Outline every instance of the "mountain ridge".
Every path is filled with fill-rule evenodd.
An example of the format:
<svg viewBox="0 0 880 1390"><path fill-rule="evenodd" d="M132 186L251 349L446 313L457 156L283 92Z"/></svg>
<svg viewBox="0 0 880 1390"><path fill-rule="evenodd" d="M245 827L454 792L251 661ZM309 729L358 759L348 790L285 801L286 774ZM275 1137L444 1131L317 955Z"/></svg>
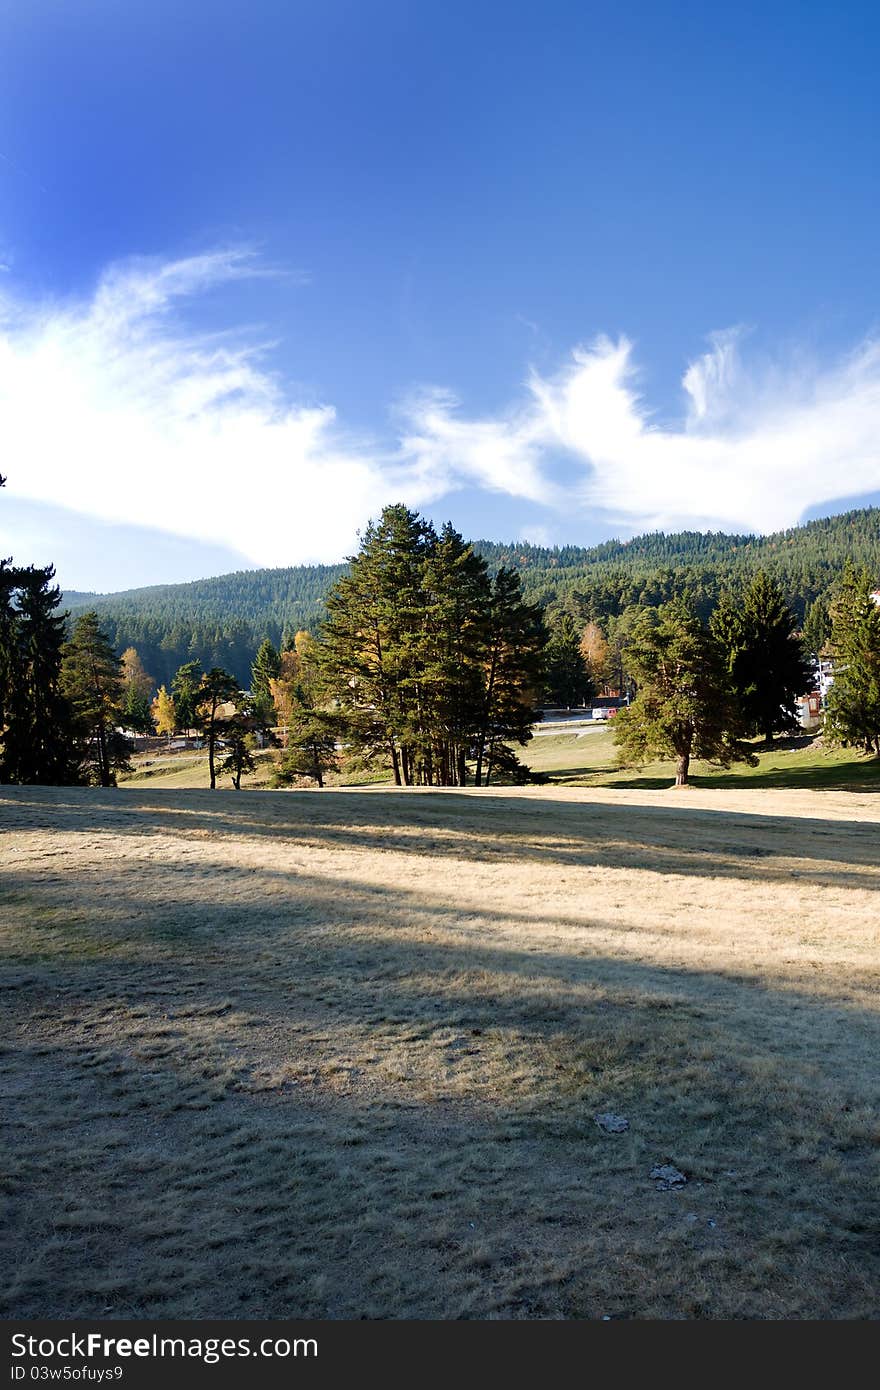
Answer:
<svg viewBox="0 0 880 1390"><path fill-rule="evenodd" d="M518 569L526 596L551 610L567 608L583 619L603 620L631 602L657 603L677 592L685 593L704 616L711 610L721 589L762 565L776 574L800 619L811 602L829 593L848 558L875 570L880 581L880 507L868 507L817 519L767 536L691 531L646 533L626 541L610 540L586 548L572 545L543 547L524 542L473 541L493 571L504 563ZM102 594L68 590L62 602L73 613L95 607L118 650L134 645L159 683L166 683L183 660L198 659L204 666L223 665L244 682L257 646L267 635L276 645L299 628L316 628L323 615L326 592L347 569L347 563L241 570L176 584L157 585Z"/></svg>

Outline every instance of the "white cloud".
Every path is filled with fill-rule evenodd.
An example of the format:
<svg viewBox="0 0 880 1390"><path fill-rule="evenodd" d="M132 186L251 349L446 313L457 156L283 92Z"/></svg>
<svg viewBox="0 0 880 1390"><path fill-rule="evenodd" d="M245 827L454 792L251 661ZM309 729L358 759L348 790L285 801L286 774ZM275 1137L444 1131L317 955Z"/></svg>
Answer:
<svg viewBox="0 0 880 1390"><path fill-rule="evenodd" d="M729 330L711 337L709 350L686 368L682 383L687 404L684 421L679 427L657 426L637 390L632 343L603 339L573 352L569 363L554 377L530 376L528 401L503 422L454 420L456 439L466 445L497 429L504 442L503 461L519 495L540 497L571 518L599 508L612 523L631 530L683 527L770 531L794 524L808 506L880 488L880 343L867 341L841 363L827 369L801 359L787 365L766 362L749 369L739 352L740 330ZM548 457L563 454L584 463L582 478L562 491L542 480L541 469ZM447 407L422 415L426 428L420 451L428 457L435 444L445 450L453 423Z"/></svg>
<svg viewBox="0 0 880 1390"><path fill-rule="evenodd" d="M838 366L746 364L737 330L719 334L684 374L683 424L658 426L639 394L631 343L604 339L577 351L553 377L532 373L517 404L499 415L467 419L450 393L431 389L395 409L389 441L355 438L340 428L333 405L291 401L268 366L268 348L255 348L244 334L191 333L182 325L181 305L207 288L262 271L248 253L233 250L166 263L137 261L110 268L89 302L26 304L10 296L0 299L0 449L11 492L113 521L132 522L229 545L266 565L337 558L351 549L357 529L391 499L422 508L464 483L523 500L525 526L534 527L528 504L546 507L536 525L555 513L575 540L579 518L599 509L622 529L693 526L770 530L793 523L812 504L880 488L880 345L869 341ZM560 456L572 463L565 486L552 478Z"/></svg>
<svg viewBox="0 0 880 1390"><path fill-rule="evenodd" d="M89 303L26 306L9 299L0 303L0 448L8 466L10 492L114 521L132 522L206 540L225 542L264 564L337 558L351 547L357 528L388 499L389 473L380 452L340 440L332 406L290 403L265 365L265 352L227 335L187 334L176 321L176 302L212 286L256 272L248 254L234 250L165 264L134 262L109 270ZM421 503L428 495L417 485L412 498Z"/></svg>

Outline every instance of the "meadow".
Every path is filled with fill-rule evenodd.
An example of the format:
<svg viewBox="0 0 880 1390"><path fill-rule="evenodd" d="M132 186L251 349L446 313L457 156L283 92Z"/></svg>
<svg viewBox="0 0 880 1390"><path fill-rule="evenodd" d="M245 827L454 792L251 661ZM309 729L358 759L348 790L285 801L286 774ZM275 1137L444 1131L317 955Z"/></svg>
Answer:
<svg viewBox="0 0 880 1390"><path fill-rule="evenodd" d="M0 1258L0 1311L5 1317L778 1318L878 1316L880 1119L877 890L880 885L880 801L862 790L696 788L680 793L625 786L445 791L213 792L141 786L117 790L0 788L3 1027L0 1085L5 1140ZM608 1133L596 1118L610 1112L627 1123Z"/></svg>
<svg viewBox="0 0 880 1390"><path fill-rule="evenodd" d="M805 734L787 738L778 737L769 749L758 739L751 744L758 761L755 767L739 762L726 769L697 760L691 766L691 781L695 787L726 789L752 788L880 791L880 759L862 755L857 749L830 746L820 736ZM603 786L646 790L668 788L676 775L673 761L657 761L638 768L622 768L618 765L612 724L538 732L521 756L535 772L545 773L552 782L575 786Z"/></svg>
<svg viewBox="0 0 880 1390"><path fill-rule="evenodd" d="M780 739L769 750L756 741L757 767L739 763L725 770L695 760L692 769L693 786L720 789L753 788L880 791L880 760L862 755L857 750L831 747L814 735ZM643 790L668 788L675 779L673 762L654 762L638 769L618 767L611 724L591 725L587 723L570 728L554 724L538 730L530 743L518 751L522 761L535 772L546 775L553 784L587 787L612 787ZM134 756L132 773L120 776L120 787L183 790L209 788L207 753L182 750ZM356 787L391 782L390 770L343 768L327 775L328 785ZM243 775L242 789L269 789L274 765L280 754L267 750L257 754L257 770ZM219 776L218 787L232 787L228 774Z"/></svg>

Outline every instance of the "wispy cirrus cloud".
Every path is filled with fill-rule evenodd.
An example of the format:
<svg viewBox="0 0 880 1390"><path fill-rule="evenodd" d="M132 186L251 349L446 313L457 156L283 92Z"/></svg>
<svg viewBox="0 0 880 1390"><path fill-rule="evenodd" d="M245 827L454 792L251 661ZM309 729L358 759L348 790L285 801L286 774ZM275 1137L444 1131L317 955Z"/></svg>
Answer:
<svg viewBox="0 0 880 1390"><path fill-rule="evenodd" d="M880 488L880 343L869 340L839 363L827 367L804 359L751 366L741 357L738 333L715 334L708 351L689 365L682 380L688 411L681 427L656 426L639 393L631 343L600 341L590 349L576 351L570 364L553 381L532 380L536 413L546 426L546 440L557 439L591 467L581 495L610 514L641 527L676 527L686 523L771 531L794 523L808 506Z"/></svg>
<svg viewBox="0 0 880 1390"><path fill-rule="evenodd" d="M31 303L8 293L0 301L0 448L11 493L109 520L148 526L233 547L263 565L335 559L352 549L357 529L391 499L424 508L465 485L522 500L524 533L554 520L576 541L582 519L598 513L622 531L686 526L770 530L795 522L807 506L880 487L880 344L867 340L840 363L749 361L739 331L716 334L683 374L681 423L658 424L640 393L633 343L603 338L575 350L556 373L529 375L506 412L469 417L451 392L427 389L394 406L380 436L365 438L343 428L332 404L294 400L271 368L271 347L242 332L208 333L187 328L186 304L205 291L266 270L248 252L235 249L173 261L131 261L110 268L87 301ZM559 480L558 461L567 460L564 483Z"/></svg>
<svg viewBox="0 0 880 1390"><path fill-rule="evenodd" d="M503 420L464 420L442 404L421 412L420 456L429 457L439 448L446 453L450 438L467 442L498 436L503 442L503 467L485 478L494 487L505 467L519 494L539 498L571 518L599 509L611 524L629 530L715 527L766 532L790 526L812 505L880 488L880 343L869 339L837 365L825 366L805 360L750 366L741 356L739 330L713 334L708 351L687 366L682 382L685 409L680 426L658 425L638 389L638 373L631 341L599 339L590 347L574 349L569 360L553 377L531 373L524 400ZM542 470L548 458L562 454L582 463L584 472L562 488L545 480Z"/></svg>
<svg viewBox="0 0 880 1390"><path fill-rule="evenodd" d="M232 546L260 563L336 558L350 547L357 527L385 500L389 475L381 451L343 440L332 405L291 402L268 365L268 350L245 335L187 332L179 309L192 295L260 271L249 254L235 249L163 264L140 261L110 268L87 303L27 305L8 296L0 305L0 448L9 465L10 492L112 521L137 523Z"/></svg>

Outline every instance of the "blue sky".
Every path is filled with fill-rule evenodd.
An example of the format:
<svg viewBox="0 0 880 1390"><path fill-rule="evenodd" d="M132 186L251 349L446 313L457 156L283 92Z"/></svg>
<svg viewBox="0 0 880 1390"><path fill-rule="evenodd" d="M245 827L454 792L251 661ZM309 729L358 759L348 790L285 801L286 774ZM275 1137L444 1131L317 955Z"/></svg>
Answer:
<svg viewBox="0 0 880 1390"><path fill-rule="evenodd" d="M880 350L878 346L877 163L880 10L868 4L551 3L310 3L226 0L29 2L0 4L0 449L8 484L0 503L0 546L23 561L55 560L65 586L111 588L186 578L240 565L336 559L354 546L356 529L385 502L402 499L472 535L582 543L660 526L771 530L880 491Z"/></svg>

